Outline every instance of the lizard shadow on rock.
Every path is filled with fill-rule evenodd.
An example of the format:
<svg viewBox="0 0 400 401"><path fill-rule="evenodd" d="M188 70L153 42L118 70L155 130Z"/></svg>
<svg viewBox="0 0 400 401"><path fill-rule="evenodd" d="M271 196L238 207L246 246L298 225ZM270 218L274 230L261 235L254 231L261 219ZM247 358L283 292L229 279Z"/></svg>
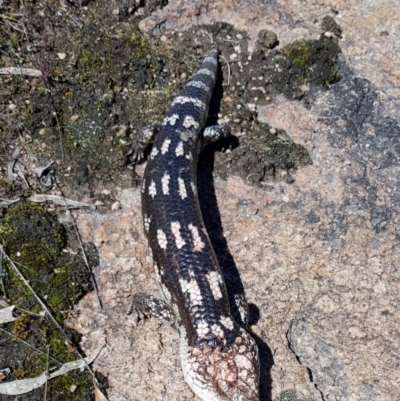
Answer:
<svg viewBox="0 0 400 401"><path fill-rule="evenodd" d="M206 147L200 156L198 164L198 174L197 174L199 198L201 210L204 222L223 274L230 300L232 300L234 295L244 293L244 288L237 268L223 233L223 229L216 197L213 177L214 163L214 156L215 152L228 147L238 147L238 141L236 137L232 137L217 142ZM273 359L271 351L267 344L258 336L250 332L258 345L260 358L260 400L265 401L271 401L271 392L272 382L270 370L273 364ZM207 125L215 125L222 93L222 89L221 80L218 80L210 106L210 114ZM249 325L256 324L259 319L259 310L255 304L249 304ZM231 301L232 314L237 316L237 308L234 302Z"/></svg>
<svg viewBox="0 0 400 401"><path fill-rule="evenodd" d="M201 157L199 161L198 174L198 185L200 205L205 225L224 277L230 300L234 294L240 294L244 293L244 288L240 278L240 275L230 251L226 240L223 234L223 231L220 214L218 208L213 179L212 175L213 163L210 159L212 155L210 155L211 152L207 150ZM267 344L258 336L250 331L258 346L260 358L260 400L265 401L271 400L271 392L272 382L270 370L273 364L273 359L271 351ZM255 304L249 304L249 324L255 324L259 318L259 310ZM236 306L231 301L232 314L236 314L233 308Z"/></svg>

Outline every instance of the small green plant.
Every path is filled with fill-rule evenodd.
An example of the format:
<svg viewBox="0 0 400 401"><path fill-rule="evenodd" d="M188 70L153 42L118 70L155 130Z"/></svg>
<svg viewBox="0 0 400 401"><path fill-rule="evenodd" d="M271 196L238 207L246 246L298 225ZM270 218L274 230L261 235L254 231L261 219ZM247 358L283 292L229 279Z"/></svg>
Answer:
<svg viewBox="0 0 400 401"><path fill-rule="evenodd" d="M296 42L293 44L285 50L285 55L290 59L293 64L296 64L304 68L307 67L310 61L309 46L307 43L303 42Z"/></svg>

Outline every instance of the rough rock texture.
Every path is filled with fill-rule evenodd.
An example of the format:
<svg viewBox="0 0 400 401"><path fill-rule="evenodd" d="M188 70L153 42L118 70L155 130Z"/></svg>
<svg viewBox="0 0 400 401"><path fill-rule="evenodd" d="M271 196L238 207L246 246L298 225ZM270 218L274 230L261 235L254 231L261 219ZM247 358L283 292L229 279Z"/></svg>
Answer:
<svg viewBox="0 0 400 401"><path fill-rule="evenodd" d="M142 30L183 29L194 23L209 23L224 19L256 38L259 30L268 29L276 33L281 46L296 38L315 37L320 31L315 22L330 12L341 25L343 39L339 42L343 52L338 66L342 80L327 91L310 90L307 103L279 98L270 104L258 108L259 119L278 129L284 129L290 138L307 149L314 164L301 167L294 175L295 181L291 184L278 180L269 183L268 190L249 186L235 176L224 181L217 177L213 183L224 236L235 265L239 271L249 301L253 304L253 330L259 339L262 358L262 400L398 400L400 396L400 348L399 287L400 173L399 83L400 59L395 32L400 23L400 18L393 13L397 2L393 0L378 5L373 1L329 1L278 2L187 2L174 1L142 23ZM107 336L107 345L94 366L109 377L109 400L189 400L195 398L184 382L179 365L177 335L173 330L153 320L142 322L135 329L133 319L123 314L132 291L156 291L150 262L146 258L146 251L140 216L139 190L112 188L123 208L106 214L80 213L77 219L83 241L92 241L99 250L100 266L94 271L105 310L100 311L94 294L88 295L79 306L80 313L73 320L74 327L84 333L83 344L86 349L95 349L97 336Z"/></svg>

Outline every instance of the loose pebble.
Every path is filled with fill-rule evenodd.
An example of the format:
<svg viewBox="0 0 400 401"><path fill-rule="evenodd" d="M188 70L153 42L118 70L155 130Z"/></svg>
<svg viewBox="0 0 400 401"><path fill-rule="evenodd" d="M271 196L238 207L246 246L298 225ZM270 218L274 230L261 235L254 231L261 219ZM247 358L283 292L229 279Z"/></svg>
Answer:
<svg viewBox="0 0 400 401"><path fill-rule="evenodd" d="M118 201L117 201L113 203L111 207L111 210L114 211L121 209L121 203Z"/></svg>

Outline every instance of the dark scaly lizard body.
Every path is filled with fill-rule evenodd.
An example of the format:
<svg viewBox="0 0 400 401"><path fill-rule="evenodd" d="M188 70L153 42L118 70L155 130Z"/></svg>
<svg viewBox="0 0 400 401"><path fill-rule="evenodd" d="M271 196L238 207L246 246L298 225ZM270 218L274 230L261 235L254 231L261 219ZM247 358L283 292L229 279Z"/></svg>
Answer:
<svg viewBox="0 0 400 401"><path fill-rule="evenodd" d="M147 314L156 315L171 322L179 331L181 363L185 379L197 396L203 401L259 401L258 388L259 372L258 351L255 341L232 317L226 288L218 262L204 225L197 194L197 160L202 147L207 143L229 134L229 129L224 126L205 127L210 99L214 88L218 67L218 50L214 48L204 60L198 72L174 100L170 112L161 125L144 130L133 146L133 159L140 159L145 148L156 134L142 182L142 208L144 228L149 242L149 250L152 254L157 281L161 291L162 301L144 293L133 296L133 306Z"/></svg>

